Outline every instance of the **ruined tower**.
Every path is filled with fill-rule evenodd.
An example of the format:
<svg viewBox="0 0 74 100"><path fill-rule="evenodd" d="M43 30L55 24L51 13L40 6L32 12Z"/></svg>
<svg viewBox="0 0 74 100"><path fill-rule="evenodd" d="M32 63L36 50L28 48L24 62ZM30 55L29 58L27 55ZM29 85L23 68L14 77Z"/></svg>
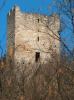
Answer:
<svg viewBox="0 0 74 100"><path fill-rule="evenodd" d="M50 59L52 58L52 53L56 52L58 55L60 52L60 41L58 40L59 36L58 32L60 28L60 22L59 17L55 14L51 16L46 16L38 14L34 14L22 12L20 10L18 7L14 7L16 8L12 10L8 16L8 28L7 37L8 41L7 39L8 56L9 57L16 60L14 61L17 62L21 62L21 60L24 60L25 63L32 63L36 62L37 63L38 61L42 62L46 62L45 63Z"/></svg>

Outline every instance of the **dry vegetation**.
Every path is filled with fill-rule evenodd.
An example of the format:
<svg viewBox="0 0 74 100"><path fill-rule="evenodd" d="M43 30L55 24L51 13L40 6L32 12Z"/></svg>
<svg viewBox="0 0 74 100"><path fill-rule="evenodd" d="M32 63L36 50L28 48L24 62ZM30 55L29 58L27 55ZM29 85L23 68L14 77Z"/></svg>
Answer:
<svg viewBox="0 0 74 100"><path fill-rule="evenodd" d="M21 74L21 78L19 79L20 81L17 80L17 77L14 71L15 66L13 66L13 64L9 62L8 65L5 60L4 58L3 63L1 60L0 63L0 100L74 100L74 75L73 66L74 66L73 62L69 63L67 61L64 56L61 61L55 60L51 62L50 63L50 60L48 64L39 64L39 66L36 70L32 77L31 76L30 80L26 81L24 73ZM22 64L21 66L23 66Z"/></svg>

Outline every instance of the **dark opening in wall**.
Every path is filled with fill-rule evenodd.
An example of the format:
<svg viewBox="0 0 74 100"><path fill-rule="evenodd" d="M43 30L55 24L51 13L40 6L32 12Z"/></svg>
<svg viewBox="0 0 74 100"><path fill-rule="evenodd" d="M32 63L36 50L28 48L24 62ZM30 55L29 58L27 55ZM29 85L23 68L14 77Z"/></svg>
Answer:
<svg viewBox="0 0 74 100"><path fill-rule="evenodd" d="M38 24L39 22L39 17L38 19Z"/></svg>
<svg viewBox="0 0 74 100"><path fill-rule="evenodd" d="M39 40L39 35L37 38L38 42Z"/></svg>
<svg viewBox="0 0 74 100"><path fill-rule="evenodd" d="M40 52L36 52L35 55L35 61L38 62L40 58Z"/></svg>

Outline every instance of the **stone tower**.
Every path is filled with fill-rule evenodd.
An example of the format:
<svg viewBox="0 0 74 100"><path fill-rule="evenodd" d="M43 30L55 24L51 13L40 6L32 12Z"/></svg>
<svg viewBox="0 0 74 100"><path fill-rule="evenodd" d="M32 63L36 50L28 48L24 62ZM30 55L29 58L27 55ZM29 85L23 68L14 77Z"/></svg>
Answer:
<svg viewBox="0 0 74 100"><path fill-rule="evenodd" d="M8 41L7 39L8 57L9 57L13 59L14 57L16 63L17 62L21 62L23 59L25 63L34 63L39 61L43 63L45 63L50 59L52 58L52 53L56 52L58 55L60 52L60 43L58 39L59 37L58 31L60 30L60 22L59 17L55 14L51 16L46 16L38 14L34 14L21 12L19 8L18 7L14 7L16 8L12 10L8 16L8 32L7 37Z"/></svg>

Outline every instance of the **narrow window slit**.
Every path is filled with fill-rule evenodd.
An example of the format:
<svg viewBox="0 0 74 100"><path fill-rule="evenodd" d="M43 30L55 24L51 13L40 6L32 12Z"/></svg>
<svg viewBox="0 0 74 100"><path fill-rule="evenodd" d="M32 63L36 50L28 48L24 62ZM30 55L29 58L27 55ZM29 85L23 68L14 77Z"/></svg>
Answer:
<svg viewBox="0 0 74 100"><path fill-rule="evenodd" d="M39 42L39 35L37 39Z"/></svg>
<svg viewBox="0 0 74 100"><path fill-rule="evenodd" d="M38 24L39 22L39 17L38 19Z"/></svg>

